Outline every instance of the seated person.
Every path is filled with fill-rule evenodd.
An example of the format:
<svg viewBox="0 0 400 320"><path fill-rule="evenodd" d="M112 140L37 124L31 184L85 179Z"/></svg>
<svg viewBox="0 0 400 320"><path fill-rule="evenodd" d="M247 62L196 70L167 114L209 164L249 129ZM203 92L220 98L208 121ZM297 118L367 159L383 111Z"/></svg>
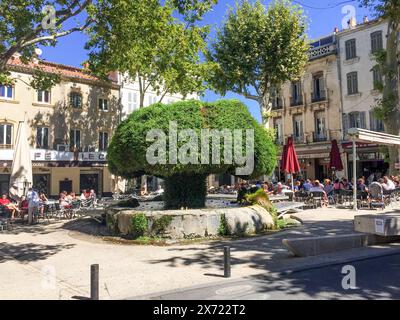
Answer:
<svg viewBox="0 0 400 320"><path fill-rule="evenodd" d="M44 213L46 203L48 200L48 199L45 194L44 192L40 192L39 195L39 210L41 215L45 214Z"/></svg>
<svg viewBox="0 0 400 320"><path fill-rule="evenodd" d="M364 192L368 192L368 189L365 183L365 180L361 178L359 180L358 178L357 185L357 190L360 191Z"/></svg>
<svg viewBox="0 0 400 320"><path fill-rule="evenodd" d="M16 212L20 212L19 208L13 203L10 200L7 195L8 194L3 194L0 200L0 205L4 206L6 208L10 211L11 211L11 219L14 220L15 218L15 214Z"/></svg>
<svg viewBox="0 0 400 320"><path fill-rule="evenodd" d="M66 193L60 193L59 202L61 208L67 209L71 208L71 204L66 195L64 194Z"/></svg>
<svg viewBox="0 0 400 320"><path fill-rule="evenodd" d="M25 196L23 196L22 195L21 200L19 207L21 214L22 222L24 219L24 217L27 213L28 215L28 205L29 203Z"/></svg>

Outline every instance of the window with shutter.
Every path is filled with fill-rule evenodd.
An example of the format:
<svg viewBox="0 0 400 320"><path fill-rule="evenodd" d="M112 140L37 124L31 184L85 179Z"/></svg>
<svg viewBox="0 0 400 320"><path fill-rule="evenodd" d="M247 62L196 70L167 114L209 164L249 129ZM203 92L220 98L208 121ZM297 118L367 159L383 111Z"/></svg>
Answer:
<svg viewBox="0 0 400 320"><path fill-rule="evenodd" d="M382 31L376 31L371 34L371 52L374 53L383 49Z"/></svg>
<svg viewBox="0 0 400 320"><path fill-rule="evenodd" d="M366 127L366 113L367 112L363 111L359 113L359 117L360 119L359 124L360 122L360 127L358 128L365 129Z"/></svg>

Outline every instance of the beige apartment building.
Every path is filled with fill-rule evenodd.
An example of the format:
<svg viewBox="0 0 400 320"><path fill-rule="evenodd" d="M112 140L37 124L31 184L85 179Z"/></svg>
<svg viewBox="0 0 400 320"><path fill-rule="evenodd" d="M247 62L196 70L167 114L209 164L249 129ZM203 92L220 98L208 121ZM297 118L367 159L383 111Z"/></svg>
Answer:
<svg viewBox="0 0 400 320"><path fill-rule="evenodd" d="M348 129L354 127L381 132L385 132L384 123L374 115L373 109L377 102L382 97L378 89L379 84L383 81L375 59L374 53L386 48L388 26L387 21L379 19L369 21L365 17L363 22L358 24L353 18L348 28L341 31L338 34L341 77L340 79L342 96L343 140L342 145L345 153L346 163L346 169L348 176L352 176L353 165L352 152L352 145L348 138L347 133ZM357 175L367 177L371 174L377 172L384 174L388 168L388 163L385 163L381 148L378 144L370 143L359 143L358 148Z"/></svg>
<svg viewBox="0 0 400 320"><path fill-rule="evenodd" d="M331 142L334 138L339 142L341 138L341 101L338 69L337 42L336 34L333 34L311 43L311 48L309 52L309 60L304 73L298 81L287 82L273 98L272 105L272 115L270 119L270 125L276 129L277 135L277 143L283 146L289 136L293 137L301 168L301 174L302 178L321 179L330 175L329 158L331 147ZM279 170L279 163L276 175L282 179L286 178Z"/></svg>
<svg viewBox="0 0 400 320"><path fill-rule="evenodd" d="M9 61L8 69L16 80L13 86L0 85L0 192L8 192L14 150L19 122L25 119L27 127L28 141L31 151L31 156L33 171L33 186L52 196L57 196L62 190L79 193L83 189L94 189L99 194L107 194L111 192L112 180L106 164L107 147L113 132L119 122L121 112L119 97L119 85L111 80L106 82L92 76L85 70L45 61L36 60L27 65L21 62L17 55ZM49 73L58 73L61 77L61 82L47 91L37 91L29 85L36 68Z"/></svg>

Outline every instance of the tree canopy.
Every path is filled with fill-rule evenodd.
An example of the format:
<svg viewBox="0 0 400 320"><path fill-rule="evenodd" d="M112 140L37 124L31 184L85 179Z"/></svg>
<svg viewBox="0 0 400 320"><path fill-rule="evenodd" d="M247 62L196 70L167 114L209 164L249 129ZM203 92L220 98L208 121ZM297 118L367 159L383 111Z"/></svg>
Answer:
<svg viewBox="0 0 400 320"><path fill-rule="evenodd" d="M205 89L204 77L208 72L207 63L200 63L200 53L205 51L206 47L205 38L208 33L208 27L199 27L193 24L194 16L190 14L187 21L175 18L173 14L175 7L174 2L166 1L165 5L160 5L158 0L112 0L103 2L93 10L92 14L95 18L96 24L89 28L90 40L86 46L90 51L90 68L100 75L105 75L111 71L117 70L134 80L138 80L140 88L140 107L142 107L145 94L149 89L156 90L161 102L166 93L174 94L179 93L184 95L201 92ZM188 9L186 5L181 10ZM207 6L200 10L206 10Z"/></svg>
<svg viewBox="0 0 400 320"><path fill-rule="evenodd" d="M0 5L0 83L8 83L16 80L9 77L6 68L7 61L16 53L20 53L23 61L28 63L35 55L35 47L40 46L55 46L59 38L67 36L75 32L82 32L91 27L93 31L98 23L106 23L104 19L95 14L106 5L111 11L115 6L116 12L123 6L140 5L142 9L147 6L151 7L156 2L160 6L166 1L140 0L60 0L1 0ZM167 5L176 14L180 14L183 20L190 24L202 17L205 12L209 10L216 0L169 0ZM127 11L123 15L129 21L133 18L141 19L136 10L131 12ZM33 85L51 86L56 79L36 81ZM116 32L113 36L122 42L127 34ZM36 76L43 78L50 75L43 73Z"/></svg>
<svg viewBox="0 0 400 320"><path fill-rule="evenodd" d="M110 143L108 150L108 161L111 172L127 178L148 174L164 178L181 173L192 174L216 174L229 173L235 175L235 170L239 165L232 163L224 164L224 139L220 140L221 164L213 164L210 157L209 165L203 163L200 152L194 154L194 159L191 163L185 164L180 163L172 164L167 154L166 164L150 164L146 157L146 152L153 142L145 140L149 131L153 129L159 129L166 133L170 132L170 121L177 122L177 131L188 129L193 129L200 138L202 129L231 130L254 130L254 170L248 177L257 177L272 173L276 163L276 147L271 133L265 129L253 118L244 104L237 100L223 100L211 103L202 102L197 100L190 100L167 104L156 104L139 110L133 113L119 125ZM178 150L188 142L184 139L177 143ZM245 155L246 147L245 140L243 138L241 152ZM166 141L167 146L171 145L168 135ZM200 140L198 144L200 149Z"/></svg>
<svg viewBox="0 0 400 320"><path fill-rule="evenodd" d="M279 90L285 81L292 80L299 78L308 60L307 52L309 48L306 33L307 22L302 10L297 5L291 5L289 1L275 1L267 8L258 0L254 4L245 0L229 11L228 16L222 27L218 31L216 40L212 44L208 56L209 61L217 63L217 67L211 82L216 91L222 94L231 91L240 94L249 99L256 100L259 104L264 123L267 123L268 115L270 108L270 95L275 90Z"/></svg>

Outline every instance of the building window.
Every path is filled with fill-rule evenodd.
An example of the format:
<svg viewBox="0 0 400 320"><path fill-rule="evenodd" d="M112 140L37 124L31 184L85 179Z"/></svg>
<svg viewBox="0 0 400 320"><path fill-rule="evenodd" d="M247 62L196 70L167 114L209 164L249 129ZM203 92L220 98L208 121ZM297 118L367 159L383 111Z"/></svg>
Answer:
<svg viewBox="0 0 400 320"><path fill-rule="evenodd" d="M128 92L128 113L130 113L136 109L138 108L138 97L136 92Z"/></svg>
<svg viewBox="0 0 400 320"><path fill-rule="evenodd" d="M36 148L43 149L48 149L49 143L49 128L45 127L37 127L36 144Z"/></svg>
<svg viewBox="0 0 400 320"><path fill-rule="evenodd" d="M71 92L70 95L70 104L73 108L77 108L78 109L82 108L82 94L77 92Z"/></svg>
<svg viewBox="0 0 400 320"><path fill-rule="evenodd" d="M149 98L149 105L150 105L154 104L158 102L157 97L157 96L150 95L148 98Z"/></svg>
<svg viewBox="0 0 400 320"><path fill-rule="evenodd" d="M42 103L50 103L50 91L46 90L38 90L37 93L37 102Z"/></svg>
<svg viewBox="0 0 400 320"><path fill-rule="evenodd" d="M371 35L371 52L373 53L383 50L383 44L382 35L382 31L376 31L378 32L373 32Z"/></svg>
<svg viewBox="0 0 400 320"><path fill-rule="evenodd" d="M9 99L13 99L13 87L11 86L0 85L0 98Z"/></svg>
<svg viewBox="0 0 400 320"><path fill-rule="evenodd" d="M379 66L375 66L372 70L373 80L373 89L375 90L379 90L382 86L383 83L381 71L380 72Z"/></svg>
<svg viewBox="0 0 400 320"><path fill-rule="evenodd" d="M366 128L365 119L365 113L364 111L362 112L353 112L348 114L349 128L357 128L364 129Z"/></svg>
<svg viewBox="0 0 400 320"><path fill-rule="evenodd" d="M81 145L81 131L76 129L71 129L70 132L70 146L73 150L75 148L80 149Z"/></svg>
<svg viewBox="0 0 400 320"><path fill-rule="evenodd" d="M99 151L106 151L108 147L108 133L106 132L100 132L99 135Z"/></svg>
<svg viewBox="0 0 400 320"><path fill-rule="evenodd" d="M358 92L358 77L357 72L352 72L347 74L347 83L348 95L357 94Z"/></svg>
<svg viewBox="0 0 400 320"><path fill-rule="evenodd" d="M291 105L294 106L301 105L302 103L301 82L293 82L292 85L292 98Z"/></svg>
<svg viewBox="0 0 400 320"><path fill-rule="evenodd" d="M295 115L293 118L293 134L294 140L298 142L302 142L303 138L303 124L302 115Z"/></svg>
<svg viewBox="0 0 400 320"><path fill-rule="evenodd" d="M345 42L346 52L346 60L352 59L356 58L356 39L350 39L352 40L348 40Z"/></svg>
<svg viewBox="0 0 400 320"><path fill-rule="evenodd" d="M315 102L322 101L326 100L326 94L324 80L322 72L313 76L313 85L312 102Z"/></svg>
<svg viewBox="0 0 400 320"><path fill-rule="evenodd" d="M10 124L0 124L0 148L11 148L12 146L12 134L13 126Z"/></svg>
<svg viewBox="0 0 400 320"><path fill-rule="evenodd" d="M377 118L372 110L371 109L369 113L370 119L370 130L378 132L384 132L384 125L382 120Z"/></svg>
<svg viewBox="0 0 400 320"><path fill-rule="evenodd" d="M327 139L325 125L325 111L315 112L315 129L314 140L317 141L324 141Z"/></svg>
<svg viewBox="0 0 400 320"><path fill-rule="evenodd" d="M276 135L276 143L279 144L283 144L283 131L282 122L282 118L275 118L274 121L274 127Z"/></svg>
<svg viewBox="0 0 400 320"><path fill-rule="evenodd" d="M98 104L99 110L106 112L108 111L108 99L100 98L99 97Z"/></svg>
<svg viewBox="0 0 400 320"><path fill-rule="evenodd" d="M278 110L282 109L283 105L282 103L282 99L277 91L278 90L272 90L271 93L270 99L272 106L272 110Z"/></svg>

